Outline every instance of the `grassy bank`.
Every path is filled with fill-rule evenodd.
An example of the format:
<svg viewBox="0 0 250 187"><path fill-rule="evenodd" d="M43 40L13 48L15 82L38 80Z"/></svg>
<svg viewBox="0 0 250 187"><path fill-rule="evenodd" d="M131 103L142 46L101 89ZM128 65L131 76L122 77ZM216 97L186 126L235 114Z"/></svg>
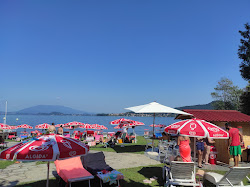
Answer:
<svg viewBox="0 0 250 187"><path fill-rule="evenodd" d="M127 143L123 144L124 146L125 147L121 147L121 144L116 144L113 149L109 147L105 148L103 144L99 144L95 146L90 147L90 150L101 151L113 152L122 153L129 153L144 154L146 143L146 142L145 138L141 136L137 136L137 143ZM158 145L158 141L156 139L155 143L156 147Z"/></svg>

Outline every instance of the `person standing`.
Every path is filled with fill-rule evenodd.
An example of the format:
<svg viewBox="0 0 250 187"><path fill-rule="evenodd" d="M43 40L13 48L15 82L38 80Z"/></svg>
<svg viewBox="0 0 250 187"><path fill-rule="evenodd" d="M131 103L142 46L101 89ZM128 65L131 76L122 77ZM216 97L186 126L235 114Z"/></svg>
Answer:
<svg viewBox="0 0 250 187"><path fill-rule="evenodd" d="M190 145L190 138L186 136L178 136L178 142L180 155L184 163L185 162L191 162L191 149L189 143Z"/></svg>
<svg viewBox="0 0 250 187"><path fill-rule="evenodd" d="M243 142L243 136L240 131L236 128L232 127L230 123L226 123L225 126L227 130L228 128L229 137L228 148L231 156L232 155L234 159L234 166L237 167L238 167L239 161L239 155L241 155L241 142Z"/></svg>
<svg viewBox="0 0 250 187"><path fill-rule="evenodd" d="M198 154L198 167L201 168L202 168L202 160L204 148L204 145L203 138L197 138L196 147Z"/></svg>
<svg viewBox="0 0 250 187"><path fill-rule="evenodd" d="M206 138L205 140L204 149L205 147L204 156L204 161L205 165L206 165L210 164L208 163L211 146L216 142L214 140L210 138Z"/></svg>
<svg viewBox="0 0 250 187"><path fill-rule="evenodd" d="M48 130L50 134L54 134L56 131L55 124L53 122L51 126L49 126Z"/></svg>

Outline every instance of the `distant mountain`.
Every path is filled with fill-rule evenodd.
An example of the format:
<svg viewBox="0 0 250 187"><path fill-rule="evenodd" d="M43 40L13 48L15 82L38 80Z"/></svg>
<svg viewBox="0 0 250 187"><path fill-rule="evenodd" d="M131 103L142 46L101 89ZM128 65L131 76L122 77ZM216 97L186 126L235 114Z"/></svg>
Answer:
<svg viewBox="0 0 250 187"><path fill-rule="evenodd" d="M70 114L87 114L87 112L73 109L72 108L58 105L39 105L35 106L23 109L16 112L16 113L21 114L49 114L53 113Z"/></svg>
<svg viewBox="0 0 250 187"><path fill-rule="evenodd" d="M216 101L213 101L207 104L194 105L188 106L186 106L175 108L179 110L188 109L201 109L214 110L214 108L212 104Z"/></svg>

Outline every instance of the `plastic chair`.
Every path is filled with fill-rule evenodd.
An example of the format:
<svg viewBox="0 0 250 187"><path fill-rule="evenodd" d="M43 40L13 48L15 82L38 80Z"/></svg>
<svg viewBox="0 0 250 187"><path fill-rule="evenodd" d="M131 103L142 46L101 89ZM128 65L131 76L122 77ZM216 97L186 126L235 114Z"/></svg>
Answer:
<svg viewBox="0 0 250 187"><path fill-rule="evenodd" d="M195 175L196 171L195 167L194 162L186 162L172 161L170 165L170 170L168 171L166 171L166 186L177 186L175 185L182 186L199 186L199 185L196 181Z"/></svg>
<svg viewBox="0 0 250 187"><path fill-rule="evenodd" d="M204 179L207 180L217 186L217 187L222 186L224 187L229 186L244 186L242 181L243 181L244 178L247 178L250 183L250 179L246 176L250 174L250 167L234 167L230 169L224 176L220 174L211 172L206 172L204 176ZM250 186L249 184L248 186Z"/></svg>

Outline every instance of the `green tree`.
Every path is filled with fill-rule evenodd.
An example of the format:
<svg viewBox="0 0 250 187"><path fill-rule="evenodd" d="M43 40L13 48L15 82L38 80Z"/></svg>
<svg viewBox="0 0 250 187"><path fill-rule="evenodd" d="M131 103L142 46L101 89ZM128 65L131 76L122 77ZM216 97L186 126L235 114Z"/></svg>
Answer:
<svg viewBox="0 0 250 187"><path fill-rule="evenodd" d="M241 33L242 38L240 41L241 45L239 47L238 52L238 56L242 61L240 65L240 70L242 78L249 81L249 83L247 87L245 88L243 93L241 97L240 98L241 104L240 108L243 113L250 115L250 26L247 22L245 25L245 31L239 31L240 35Z"/></svg>
<svg viewBox="0 0 250 187"><path fill-rule="evenodd" d="M218 110L239 110L240 108L240 96L241 96L243 92L244 91L237 86L234 86L232 81L227 78L223 77L225 78L221 78L221 79L218 83L214 89L215 89L215 92L212 92L211 95L215 100L216 102L213 103L214 108Z"/></svg>
<svg viewBox="0 0 250 187"><path fill-rule="evenodd" d="M240 41L241 45L239 47L238 52L238 56L242 61L240 65L240 69L241 75L245 80L250 80L250 26L247 22L245 25L245 31L239 31L240 35L241 33L242 39Z"/></svg>
<svg viewBox="0 0 250 187"><path fill-rule="evenodd" d="M249 80L248 86L245 88L243 93L240 98L241 104L240 108L242 113L244 113L248 115L250 115L250 82Z"/></svg>

